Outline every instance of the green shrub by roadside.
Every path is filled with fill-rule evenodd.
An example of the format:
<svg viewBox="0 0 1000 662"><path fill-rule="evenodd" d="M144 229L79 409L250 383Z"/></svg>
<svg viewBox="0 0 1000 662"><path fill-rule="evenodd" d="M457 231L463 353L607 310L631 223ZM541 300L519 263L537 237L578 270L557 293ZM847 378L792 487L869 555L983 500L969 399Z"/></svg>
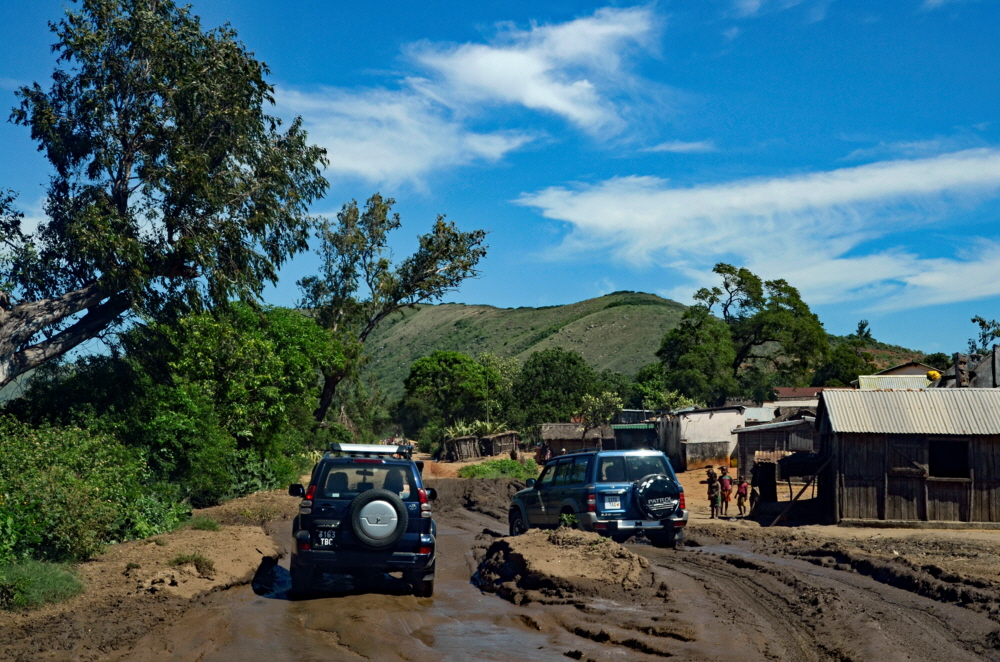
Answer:
<svg viewBox="0 0 1000 662"><path fill-rule="evenodd" d="M37 608L47 603L64 601L82 592L83 586L73 566L66 564L51 563L32 560L26 560L19 563L4 565L0 565L0 609L7 610Z"/></svg>
<svg viewBox="0 0 1000 662"><path fill-rule="evenodd" d="M125 447L112 435L72 427L60 428L48 427L32 428L7 417L0 417L0 527L0 563L30 557L58 561L90 558L111 542L144 537L176 528L189 510L143 481L149 477L146 466L134 451Z"/></svg>
<svg viewBox="0 0 1000 662"><path fill-rule="evenodd" d="M509 478L517 480L524 480L537 477L539 469L537 463L532 459L528 458L522 463L508 458L504 459L490 460L461 468L457 475L462 478L479 478L483 479L502 478Z"/></svg>

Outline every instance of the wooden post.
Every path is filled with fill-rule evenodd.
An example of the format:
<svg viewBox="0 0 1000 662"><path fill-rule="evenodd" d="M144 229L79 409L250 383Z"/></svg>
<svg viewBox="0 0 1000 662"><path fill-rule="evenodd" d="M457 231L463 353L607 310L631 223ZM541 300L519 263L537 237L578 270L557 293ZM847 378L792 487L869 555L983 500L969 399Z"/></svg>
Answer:
<svg viewBox="0 0 1000 662"><path fill-rule="evenodd" d="M790 502L786 508L781 512L769 526L770 527L776 524L790 511L794 504L808 488L811 483L813 482L826 466L830 463L833 458L831 457L824 462L816 472L816 473L808 478L806 483L795 497Z"/></svg>

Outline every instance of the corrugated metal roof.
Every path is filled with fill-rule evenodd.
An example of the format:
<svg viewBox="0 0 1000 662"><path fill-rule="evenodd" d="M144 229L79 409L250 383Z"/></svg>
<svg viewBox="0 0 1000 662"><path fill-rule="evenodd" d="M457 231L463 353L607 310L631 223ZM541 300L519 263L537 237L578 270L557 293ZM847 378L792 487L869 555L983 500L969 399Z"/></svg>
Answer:
<svg viewBox="0 0 1000 662"><path fill-rule="evenodd" d="M886 389L901 390L926 388L931 382L923 375L860 375L858 378L859 384L859 388L865 390Z"/></svg>
<svg viewBox="0 0 1000 662"><path fill-rule="evenodd" d="M1000 389L985 389L963 388L959 389L933 389L914 391L872 390L826 390L821 395L821 411L825 411L834 432L885 433L894 434L991 435L1000 434Z"/></svg>
<svg viewBox="0 0 1000 662"><path fill-rule="evenodd" d="M742 434L754 432L765 431L783 428L796 427L806 425L812 427L812 419L808 420L800 420L802 419L756 425L733 429L731 433L738 434Z"/></svg>
<svg viewBox="0 0 1000 662"><path fill-rule="evenodd" d="M656 423L632 423L630 424L612 424L611 427L615 430L635 430L656 429Z"/></svg>

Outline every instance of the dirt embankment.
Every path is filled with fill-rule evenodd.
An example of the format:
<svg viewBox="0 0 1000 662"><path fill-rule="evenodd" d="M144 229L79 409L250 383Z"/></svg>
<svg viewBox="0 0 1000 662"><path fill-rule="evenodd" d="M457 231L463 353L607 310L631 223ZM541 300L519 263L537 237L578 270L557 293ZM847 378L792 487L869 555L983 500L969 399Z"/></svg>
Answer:
<svg viewBox="0 0 1000 662"><path fill-rule="evenodd" d="M516 604L535 602L550 604L580 603L585 598L602 598L621 601L649 600L655 596L657 589L648 561L614 542L595 533L565 528L548 531L533 529L518 537L498 537L486 548L474 580L481 589L495 593Z"/></svg>
<svg viewBox="0 0 1000 662"><path fill-rule="evenodd" d="M288 529L288 521L297 511L299 501L277 491L256 494L195 513L212 518L222 525L217 531L184 528L152 538L115 545L100 557L77 565L86 592L66 602L30 612L0 612L0 660L24 661L45 660L113 660L129 649L134 642L161 623L175 620L198 603L201 596L250 582L264 557L276 557L282 552L279 540L268 534L275 529Z"/></svg>
<svg viewBox="0 0 1000 662"><path fill-rule="evenodd" d="M506 479L446 479L427 479L424 484L437 490L438 498L434 505L435 517L445 517L463 511L479 512L506 524L511 500L516 492L524 488L523 482Z"/></svg>

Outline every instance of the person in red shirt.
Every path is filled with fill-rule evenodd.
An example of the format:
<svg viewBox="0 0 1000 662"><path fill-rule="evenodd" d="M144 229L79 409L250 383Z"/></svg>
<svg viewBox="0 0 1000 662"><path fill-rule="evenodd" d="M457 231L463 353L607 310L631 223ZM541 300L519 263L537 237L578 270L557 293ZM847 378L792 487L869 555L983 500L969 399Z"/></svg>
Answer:
<svg viewBox="0 0 1000 662"><path fill-rule="evenodd" d="M745 517L749 492L749 485L743 476L740 476L736 491L736 500L740 518L741 517Z"/></svg>
<svg viewBox="0 0 1000 662"><path fill-rule="evenodd" d="M728 505L731 499L733 484L733 479L728 472L728 467L720 466L721 475L718 480L720 486L721 496L721 510L720 515L724 517L728 515Z"/></svg>

